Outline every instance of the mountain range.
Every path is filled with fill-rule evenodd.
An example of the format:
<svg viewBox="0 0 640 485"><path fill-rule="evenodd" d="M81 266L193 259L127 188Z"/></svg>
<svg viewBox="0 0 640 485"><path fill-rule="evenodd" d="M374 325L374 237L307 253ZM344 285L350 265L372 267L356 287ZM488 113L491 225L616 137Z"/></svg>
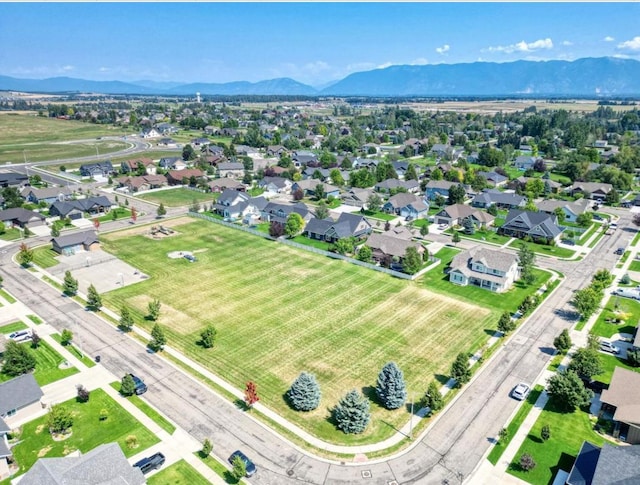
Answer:
<svg viewBox="0 0 640 485"><path fill-rule="evenodd" d="M609 57L599 58L585 58L572 61L520 61L505 63L476 62L472 63L425 65L394 65L386 68L354 73L321 89L301 83L289 78L280 78L253 83L245 81L222 83L190 83L143 81L132 82L112 81L95 81L65 77L42 79L21 79L0 75L0 90L22 91L40 93L76 93L164 95L224 95L373 96L383 97L391 96L533 96L640 96L640 61Z"/></svg>

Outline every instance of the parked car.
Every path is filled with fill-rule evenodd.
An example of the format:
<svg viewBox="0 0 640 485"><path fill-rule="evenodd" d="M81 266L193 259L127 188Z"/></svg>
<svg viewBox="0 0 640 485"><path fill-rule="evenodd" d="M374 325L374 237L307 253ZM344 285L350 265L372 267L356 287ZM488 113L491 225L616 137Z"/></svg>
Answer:
<svg viewBox="0 0 640 485"><path fill-rule="evenodd" d="M162 453L158 452L135 463L133 466L138 468L145 474L153 470L160 468L166 461L165 457Z"/></svg>
<svg viewBox="0 0 640 485"><path fill-rule="evenodd" d="M8 338L16 342L21 342L29 340L32 338L32 334L31 330L22 330L11 333Z"/></svg>
<svg viewBox="0 0 640 485"><path fill-rule="evenodd" d="M448 225L449 224L439 224L438 227L438 229L443 230L447 229Z"/></svg>
<svg viewBox="0 0 640 485"><path fill-rule="evenodd" d="M565 239L567 240L563 240L562 243L567 244L565 245L575 246L575 244L574 240L570 239Z"/></svg>
<svg viewBox="0 0 640 485"><path fill-rule="evenodd" d="M600 344L600 348L602 351L609 352L615 354L621 353L619 348L608 341L602 341Z"/></svg>
<svg viewBox="0 0 640 485"><path fill-rule="evenodd" d="M616 255L623 255L625 251L625 248L623 247L618 247L615 252Z"/></svg>
<svg viewBox="0 0 640 485"><path fill-rule="evenodd" d="M603 217L598 214L593 214L593 220L595 220L599 221L603 220Z"/></svg>
<svg viewBox="0 0 640 485"><path fill-rule="evenodd" d="M135 388L135 393L136 395L140 395L146 392L147 391L147 387L145 383L138 377L132 374L129 374L132 378L134 382Z"/></svg>
<svg viewBox="0 0 640 485"><path fill-rule="evenodd" d="M405 220L406 221L408 222L413 220L413 216L410 215L406 217Z"/></svg>
<svg viewBox="0 0 640 485"><path fill-rule="evenodd" d="M525 400L530 392L530 388L527 384L521 383L520 383L513 389L512 393L512 397L513 397L518 400Z"/></svg>
<svg viewBox="0 0 640 485"><path fill-rule="evenodd" d="M197 260L195 256L189 254L185 254L183 257L190 262L195 262Z"/></svg>
<svg viewBox="0 0 640 485"><path fill-rule="evenodd" d="M234 458L238 457L244 462L245 466L246 473L246 477L250 477L256 473L257 469L254 463L243 453L239 450L235 450L229 458L229 463L233 464Z"/></svg>

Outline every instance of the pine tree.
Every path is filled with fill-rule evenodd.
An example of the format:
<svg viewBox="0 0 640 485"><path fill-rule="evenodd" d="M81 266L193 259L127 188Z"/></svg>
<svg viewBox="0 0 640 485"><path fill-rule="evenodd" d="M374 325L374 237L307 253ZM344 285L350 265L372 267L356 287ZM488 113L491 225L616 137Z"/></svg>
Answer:
<svg viewBox="0 0 640 485"><path fill-rule="evenodd" d="M21 375L31 371L36 367L36 359L32 352L28 350L28 347L19 344L12 340L7 340L6 347L4 354L4 362L2 368L2 373L13 377Z"/></svg>
<svg viewBox="0 0 640 485"><path fill-rule="evenodd" d="M78 283L77 279L73 278L73 277L70 271L66 271L64 276L63 285L63 292L69 296L73 296L77 294L78 288Z"/></svg>
<svg viewBox="0 0 640 485"><path fill-rule="evenodd" d="M68 329L63 329L61 333L61 337L60 339L61 345L66 346L70 344L73 338L73 333Z"/></svg>
<svg viewBox="0 0 640 485"><path fill-rule="evenodd" d="M454 379L460 384L466 383L470 380L471 374L468 361L469 359L469 355L465 353L459 353L456 358L452 365L451 370L451 375L450 377Z"/></svg>
<svg viewBox="0 0 640 485"><path fill-rule="evenodd" d="M436 381L432 381L429 386L425 394L424 401L424 405L430 408L434 412L440 410L444 404L444 400L442 395L439 389Z"/></svg>
<svg viewBox="0 0 640 485"><path fill-rule="evenodd" d="M94 310L98 310L102 305L101 298L93 284L91 284L88 289L87 298L87 305L90 309Z"/></svg>
<svg viewBox="0 0 640 485"><path fill-rule="evenodd" d="M206 438L203 443L202 451L202 455L204 455L204 457L208 457L211 453L213 448L213 444L211 442L208 438Z"/></svg>
<svg viewBox="0 0 640 485"><path fill-rule="evenodd" d="M314 375L303 371L296 379L291 386L287 394L289 401L294 409L298 411L310 411L316 409L320 403L321 395L320 388Z"/></svg>
<svg viewBox="0 0 640 485"><path fill-rule="evenodd" d="M55 238L60 236L60 230L57 224L53 224L51 231L51 236Z"/></svg>
<svg viewBox="0 0 640 485"><path fill-rule="evenodd" d="M133 326L133 319L127 307L123 306L121 309L119 325L119 328L124 331L127 332L131 330Z"/></svg>
<svg viewBox="0 0 640 485"><path fill-rule="evenodd" d="M125 374L121 381L121 386L120 393L124 396L130 396L134 394L135 390L135 382L130 374Z"/></svg>
<svg viewBox="0 0 640 485"><path fill-rule="evenodd" d="M163 203L160 203L160 204L157 210L157 214L159 217L163 217L167 212L165 207Z"/></svg>
<svg viewBox="0 0 640 485"><path fill-rule="evenodd" d="M204 348L211 348L214 346L216 335L216 331L214 327L209 324L201 334L201 343Z"/></svg>
<svg viewBox="0 0 640 485"><path fill-rule="evenodd" d="M340 401L333 411L333 416L337 424L338 428L347 434L355 434L363 432L366 428L370 420L369 400L354 389L348 392Z"/></svg>
<svg viewBox="0 0 640 485"><path fill-rule="evenodd" d="M156 323L153 327L151 333L152 338L149 344L150 348L155 351L161 351L166 343L166 338L163 330L161 326Z"/></svg>
<svg viewBox="0 0 640 485"><path fill-rule="evenodd" d="M406 387L402 371L400 370L395 362L390 362L385 364L379 374L377 382L376 391L378 398L385 408L390 409L397 409L405 403L407 394Z"/></svg>

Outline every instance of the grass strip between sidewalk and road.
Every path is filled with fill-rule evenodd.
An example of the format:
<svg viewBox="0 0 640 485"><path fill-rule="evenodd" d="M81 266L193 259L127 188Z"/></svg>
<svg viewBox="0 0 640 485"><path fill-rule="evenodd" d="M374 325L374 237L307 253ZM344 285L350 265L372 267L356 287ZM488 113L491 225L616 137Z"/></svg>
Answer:
<svg viewBox="0 0 640 485"><path fill-rule="evenodd" d="M206 485L210 482L203 476L199 472L183 459L163 469L149 478L146 483L150 485L164 485L168 484L175 485Z"/></svg>
<svg viewBox="0 0 640 485"><path fill-rule="evenodd" d="M210 456L204 457L201 451L194 453L198 458L225 481L225 483L232 485L238 484L239 485L246 485L246 482L242 480L237 480L227 468L217 460Z"/></svg>
<svg viewBox="0 0 640 485"><path fill-rule="evenodd" d="M158 412L136 395L127 396L127 400L133 404L148 417L153 420L153 421L170 435L174 433L177 428L166 419ZM118 392L120 393L121 383L117 381L110 383L110 386Z"/></svg>
<svg viewBox="0 0 640 485"><path fill-rule="evenodd" d="M96 365L94 361L89 357L72 344L63 347L67 350L77 358L85 365L90 368ZM55 333L50 335L54 340L62 345L61 340L61 334Z"/></svg>

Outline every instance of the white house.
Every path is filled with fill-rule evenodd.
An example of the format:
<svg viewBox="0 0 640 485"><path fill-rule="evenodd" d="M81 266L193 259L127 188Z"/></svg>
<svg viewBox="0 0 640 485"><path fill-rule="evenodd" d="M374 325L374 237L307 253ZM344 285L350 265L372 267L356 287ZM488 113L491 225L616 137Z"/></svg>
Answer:
<svg viewBox="0 0 640 485"><path fill-rule="evenodd" d="M503 292L508 290L519 277L518 259L517 255L489 249L476 247L458 254L452 260L449 272L449 281L455 284L463 286L472 285L495 292Z"/></svg>

